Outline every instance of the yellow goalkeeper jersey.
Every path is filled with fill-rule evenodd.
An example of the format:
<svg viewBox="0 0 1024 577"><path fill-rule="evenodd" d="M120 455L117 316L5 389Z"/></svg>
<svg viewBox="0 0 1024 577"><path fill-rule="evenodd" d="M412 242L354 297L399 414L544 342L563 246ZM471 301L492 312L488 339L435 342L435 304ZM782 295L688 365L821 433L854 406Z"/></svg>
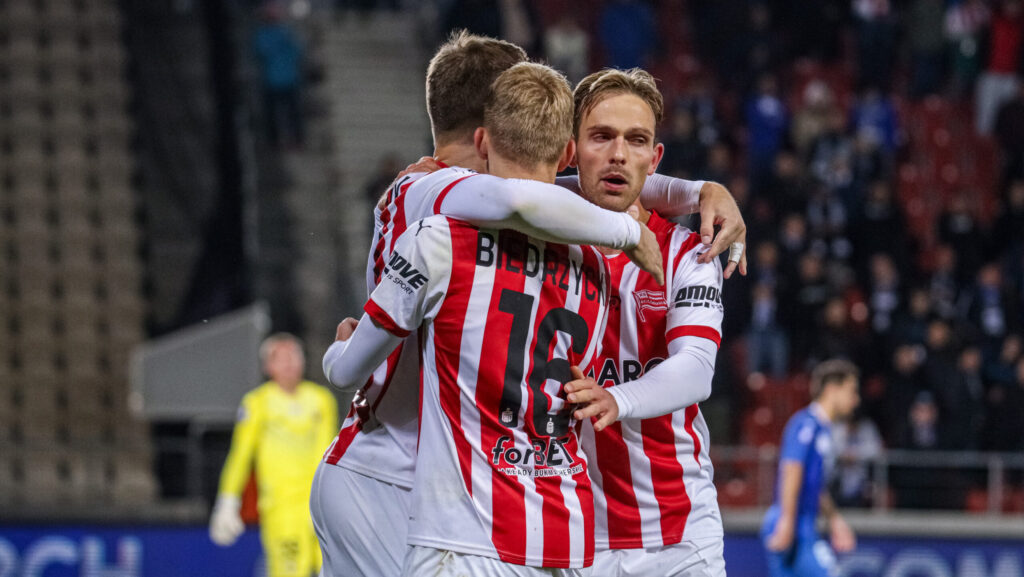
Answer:
<svg viewBox="0 0 1024 577"><path fill-rule="evenodd" d="M308 506L313 476L324 451L333 439L338 429L338 417L336 400L327 388L308 381L302 381L291 395L273 381L268 381L245 395L240 406L229 453L220 479L219 494L240 497L247 482L254 463L258 482L258 508L262 514L278 506Z"/></svg>

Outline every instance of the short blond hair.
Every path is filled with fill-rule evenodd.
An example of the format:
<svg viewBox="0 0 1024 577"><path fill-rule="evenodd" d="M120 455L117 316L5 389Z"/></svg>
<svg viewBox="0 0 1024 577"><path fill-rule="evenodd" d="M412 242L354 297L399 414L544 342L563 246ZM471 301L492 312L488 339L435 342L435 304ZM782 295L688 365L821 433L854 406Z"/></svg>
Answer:
<svg viewBox="0 0 1024 577"><path fill-rule="evenodd" d="M655 116L655 128L662 122L664 111L663 98L652 75L641 68L633 68L628 70L606 69L590 74L580 81L573 94L574 102L573 135L577 137L583 116L606 97L622 94L634 94L648 104Z"/></svg>
<svg viewBox="0 0 1024 577"><path fill-rule="evenodd" d="M435 145L472 138L472 132L483 123L484 106L492 84L499 75L517 63L527 61L527 56L521 47L509 42L489 37L471 34L462 29L452 33L448 39L438 50L429 63L426 78L426 99Z"/></svg>
<svg viewBox="0 0 1024 577"><path fill-rule="evenodd" d="M263 340L259 348L259 355L261 363L265 364L269 359L273 348L280 343L291 343L295 345L304 361L304 348L302 340L290 333L284 332L279 332L271 335Z"/></svg>
<svg viewBox="0 0 1024 577"><path fill-rule="evenodd" d="M540 64L524 62L515 65L500 75L492 86L484 112L484 124L498 153L526 167L533 167L539 164L558 162L571 136L571 123L573 108L572 94L568 82L564 76L550 67Z"/></svg>

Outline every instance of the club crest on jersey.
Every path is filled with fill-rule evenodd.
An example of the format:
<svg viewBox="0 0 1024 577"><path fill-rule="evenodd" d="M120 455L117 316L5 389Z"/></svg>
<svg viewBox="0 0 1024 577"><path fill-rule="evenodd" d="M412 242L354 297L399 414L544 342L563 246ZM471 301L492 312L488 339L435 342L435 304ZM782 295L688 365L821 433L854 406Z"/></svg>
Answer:
<svg viewBox="0 0 1024 577"><path fill-rule="evenodd" d="M645 290L632 292L636 304L638 317L641 322L646 322L645 310L652 311L664 311L668 310L668 306L665 292L661 291Z"/></svg>
<svg viewBox="0 0 1024 577"><path fill-rule="evenodd" d="M388 263L383 270L383 275L402 288L407 294L411 294L413 290L420 288L428 281L428 277L415 268L408 260L396 251L390 255Z"/></svg>
<svg viewBox="0 0 1024 577"><path fill-rule="evenodd" d="M674 303L674 307L678 308L691 307L701 307L722 310L721 293L717 287L700 285L694 285L679 289L675 294Z"/></svg>
<svg viewBox="0 0 1024 577"><path fill-rule="evenodd" d="M513 422L514 418L513 413L511 409L505 409L501 414L500 419L503 424L508 424Z"/></svg>

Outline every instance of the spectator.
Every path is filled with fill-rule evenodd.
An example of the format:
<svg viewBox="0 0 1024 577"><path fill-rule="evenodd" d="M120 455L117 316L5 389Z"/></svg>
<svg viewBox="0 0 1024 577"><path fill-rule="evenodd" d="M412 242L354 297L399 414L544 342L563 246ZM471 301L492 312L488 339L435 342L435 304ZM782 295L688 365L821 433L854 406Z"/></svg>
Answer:
<svg viewBox="0 0 1024 577"><path fill-rule="evenodd" d="M805 218L799 213L790 213L782 218L779 234L780 261L787 277L792 279L797 276L802 256L809 248L809 241L807 235L807 226Z"/></svg>
<svg viewBox="0 0 1024 577"><path fill-rule="evenodd" d="M788 116L785 106L779 96L777 82L774 76L765 74L758 78L756 93L748 100L745 113L747 125L749 146L748 153L749 157L750 181L755 194L759 193L771 171L777 153L782 146L788 127Z"/></svg>
<svg viewBox="0 0 1024 577"><path fill-rule="evenodd" d="M985 448L997 451L1018 452L1024 450L1024 355L1014 363L1014 380L1008 383L1000 383L995 385L990 389L988 397L988 409L990 418L987 424Z"/></svg>
<svg viewBox="0 0 1024 577"><path fill-rule="evenodd" d="M579 23L576 11L572 10L566 10L555 25L548 28L544 35L545 56L550 66L563 72L572 84L576 85L589 71L588 59L589 51L589 36Z"/></svg>
<svg viewBox="0 0 1024 577"><path fill-rule="evenodd" d="M870 304L870 327L877 338L876 342L886 342L893 327L895 314L901 303L901 289L899 272L890 256L884 253L877 253L871 257L870 266L869 295L868 299Z"/></svg>
<svg viewBox="0 0 1024 577"><path fill-rule="evenodd" d="M694 179L705 165L708 151L697 132L697 128L693 114L688 108L678 107L673 112L671 118L671 131L664 141L665 151L662 162L659 166L659 171L672 176L689 179Z"/></svg>
<svg viewBox="0 0 1024 577"><path fill-rule="evenodd" d="M932 466L904 466L894 465L890 470L890 479L898 507L916 509L958 509L963 507L965 492L965 479L957 469ZM941 451L950 449L950 433L933 395L923 391L917 397L911 407L908 415L902 420L907 424L898 448L914 450Z"/></svg>
<svg viewBox="0 0 1024 577"><path fill-rule="evenodd" d="M910 292L907 300L908 306L900 312L898 312L892 333L892 343L919 345L925 343L931 312L931 300L928 290L924 287L915 287Z"/></svg>
<svg viewBox="0 0 1024 577"><path fill-rule="evenodd" d="M904 234L905 225L899 209L894 202L891 186L884 180L875 180L868 188L866 201L861 205L859 213L854 217L852 231L858 269L866 274L869 259L872 255L884 252L888 252L899 269L906 271L909 259L906 254L906 238Z"/></svg>
<svg viewBox="0 0 1024 577"><path fill-rule="evenodd" d="M948 447L960 450L978 450L980 444L985 408L985 390L982 378L982 356L980 348L976 346L968 346L959 353L954 378L944 380L934 389L940 403L940 411L943 416L944 428L949 436Z"/></svg>
<svg viewBox="0 0 1024 577"><path fill-rule="evenodd" d="M808 186L799 158L790 150L783 148L776 157L773 172L764 189L763 197L770 203L775 214L781 214L803 210L807 205L809 195ZM773 219L772 227L777 227L777 220Z"/></svg>
<svg viewBox="0 0 1024 577"><path fill-rule="evenodd" d="M501 38L509 41L523 48L530 55L535 57L540 54L541 44L541 25L539 17L534 8L533 3L529 0L499 0L499 8L501 23Z"/></svg>
<svg viewBox="0 0 1024 577"><path fill-rule="evenodd" d="M896 33L895 18L889 0L852 0L852 9L854 14L859 73L859 85L875 84L883 90L888 90L891 80L892 63L895 59L895 43Z"/></svg>
<svg viewBox="0 0 1024 577"><path fill-rule="evenodd" d="M923 380L922 365L925 354L923 347L909 344L902 344L896 347L892 355L892 369L885 386L886 405L883 411L885 428L884 432L891 445L899 445L905 432L906 418L915 399L925 389Z"/></svg>
<svg viewBox="0 0 1024 577"><path fill-rule="evenodd" d="M1015 95L1006 101L999 107L996 117L994 131L1001 150L1002 176L1002 182L1004 186L1012 181L1024 178L1024 84L1018 86Z"/></svg>
<svg viewBox="0 0 1024 577"><path fill-rule="evenodd" d="M976 195L970 191L964 191L952 197L947 208L940 216L938 225L939 241L956 248L958 266L957 270L958 280L963 281L970 279L975 273L977 265L982 259L984 244L984 237L977 218L973 204Z"/></svg>
<svg viewBox="0 0 1024 577"><path fill-rule="evenodd" d="M923 391L916 395L910 407L906 418L901 420L904 425L903 433L897 445L900 448L922 450L942 450L948 447L946 429L940 425L940 409L931 392Z"/></svg>
<svg viewBox="0 0 1024 577"><path fill-rule="evenodd" d="M600 18L599 35L607 57L607 66L623 70L635 67L645 67L657 43L657 39L653 13L649 5L641 0L611 0L605 5Z"/></svg>
<svg viewBox="0 0 1024 577"><path fill-rule="evenodd" d="M819 184L813 187L807 203L806 211L812 250L843 260L849 259L852 252L852 246L848 237L846 228L847 220L846 208L840 197L827 186Z"/></svg>
<svg viewBox="0 0 1024 577"><path fill-rule="evenodd" d="M882 438L875 423L858 409L849 420L833 423L833 436L836 447L837 463L835 488L833 492L837 506L862 508L871 506L873 490L871 468L873 461L881 455L883 448Z"/></svg>
<svg viewBox="0 0 1024 577"><path fill-rule="evenodd" d="M967 291L964 297L964 316L973 326L977 328L984 339L986 348L990 350L995 349L1009 331L1016 328L1010 324L1015 322L1017 317L1013 298L1005 292L1002 281L1002 272L997 262L991 262L982 266L978 271L975 285Z"/></svg>
<svg viewBox="0 0 1024 577"><path fill-rule="evenodd" d="M810 151L811 145L824 133L828 130L832 115L837 113L841 115L841 111L837 110L834 100L834 94L825 82L819 79L815 79L808 83L803 92L803 106L794 113L791 132L791 139L798 155L802 158L806 158Z"/></svg>
<svg viewBox="0 0 1024 577"><path fill-rule="evenodd" d="M808 159L808 164L812 175L820 182L835 187L847 184L852 180L852 174L850 170L852 166L853 142L846 132L846 118L840 109L836 108L831 111L826 128L811 144Z"/></svg>
<svg viewBox="0 0 1024 577"><path fill-rule="evenodd" d="M746 27L742 37L736 40L743 44L744 60L744 78L755 79L765 74L770 74L775 68L779 43L776 37L777 32L772 28L771 13L765 2L755 0L749 4Z"/></svg>
<svg viewBox="0 0 1024 577"><path fill-rule="evenodd" d="M811 345L807 361L807 365L813 365L830 358L839 358L849 360L857 365L863 358L863 340L855 331L851 324L848 308L844 300L839 297L833 297L828 300L823 307L814 341Z"/></svg>
<svg viewBox="0 0 1024 577"><path fill-rule="evenodd" d="M990 38L987 50L987 64L976 85L975 100L976 126L977 134L985 136L992 134L995 118L999 107L1016 93L1019 83L1018 75L1021 68L1021 52L1024 47L1024 6L1020 0L1001 0L991 22Z"/></svg>
<svg viewBox="0 0 1024 577"><path fill-rule="evenodd" d="M716 142L709 147L707 157L707 163L703 170L699 175L699 179L717 182L728 182L733 171L732 162L733 156L729 146L724 142Z"/></svg>
<svg viewBox="0 0 1024 577"><path fill-rule="evenodd" d="M1018 251L1024 244L1024 239L1021 235L1021 231L1024 231L1024 180L1014 180L1009 186L1004 200L1000 204L999 212L994 227L992 241L988 254L998 255L1006 251L1012 253Z"/></svg>
<svg viewBox="0 0 1024 577"><path fill-rule="evenodd" d="M267 2L259 11L261 22L255 30L254 41L254 52L258 61L264 98L264 113L266 117L268 137L272 146L302 147L304 140L304 123L302 114L300 85L303 60L303 52L297 37L284 22L284 8L280 2Z"/></svg>
<svg viewBox="0 0 1024 577"><path fill-rule="evenodd" d="M910 96L915 100L938 92L943 77L945 40L944 35L945 0L912 0L907 14L908 38L911 55L911 77Z"/></svg>
<svg viewBox="0 0 1024 577"><path fill-rule="evenodd" d="M895 108L889 98L885 96L877 86L869 85L862 91L852 113L852 128L854 133L876 143L887 158L892 158L895 154L900 142L899 121Z"/></svg>
<svg viewBox="0 0 1024 577"><path fill-rule="evenodd" d="M959 278L957 274L957 254L949 244L942 244L935 248L935 265L929 280L929 292L932 303L933 311L943 319L952 319L958 314L957 307L957 300L959 293Z"/></svg>
<svg viewBox="0 0 1024 577"><path fill-rule="evenodd" d="M761 281L754 286L752 297L753 301L750 327L747 337L749 371L754 372L766 372L773 378L780 381L784 380L788 369L789 349L788 336L778 321L778 303L775 290L771 284Z"/></svg>
<svg viewBox="0 0 1024 577"><path fill-rule="evenodd" d="M992 386L1010 385L1014 383L1016 378L1016 362L1021 358L1024 351L1024 341L1019 334L1010 334L1003 340L998 357L992 359L986 363L985 372L985 379Z"/></svg>
<svg viewBox="0 0 1024 577"><path fill-rule="evenodd" d="M955 98L962 98L973 87L981 65L982 51L981 46L981 37L989 22L991 15L986 0L951 0L946 10L944 28L946 38L950 47L952 76L952 93Z"/></svg>
<svg viewBox="0 0 1024 577"><path fill-rule="evenodd" d="M781 300L785 305L783 315L784 322L793 338L792 342L794 358L802 361L806 360L818 336L804 328L811 319L820 322L822 311L830 296L831 290L825 277L823 259L817 255L809 252L799 257L797 282Z"/></svg>

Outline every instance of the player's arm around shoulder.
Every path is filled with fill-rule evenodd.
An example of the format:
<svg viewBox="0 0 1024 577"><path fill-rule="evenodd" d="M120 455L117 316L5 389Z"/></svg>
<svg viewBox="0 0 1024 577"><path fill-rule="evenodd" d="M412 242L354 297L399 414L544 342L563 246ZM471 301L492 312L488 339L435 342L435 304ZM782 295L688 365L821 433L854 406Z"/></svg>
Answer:
<svg viewBox="0 0 1024 577"><path fill-rule="evenodd" d="M446 294L452 270L453 243L449 219L438 215L412 222L398 239L383 269L380 282L364 306L364 313L358 322L350 318L345 320L339 325L337 334L338 340L329 347L323 359L324 373L330 383L344 392L352 392L364 384L373 372L399 344L425 321L436 315ZM474 236L471 247L460 247L475 255L476 245Z"/></svg>

